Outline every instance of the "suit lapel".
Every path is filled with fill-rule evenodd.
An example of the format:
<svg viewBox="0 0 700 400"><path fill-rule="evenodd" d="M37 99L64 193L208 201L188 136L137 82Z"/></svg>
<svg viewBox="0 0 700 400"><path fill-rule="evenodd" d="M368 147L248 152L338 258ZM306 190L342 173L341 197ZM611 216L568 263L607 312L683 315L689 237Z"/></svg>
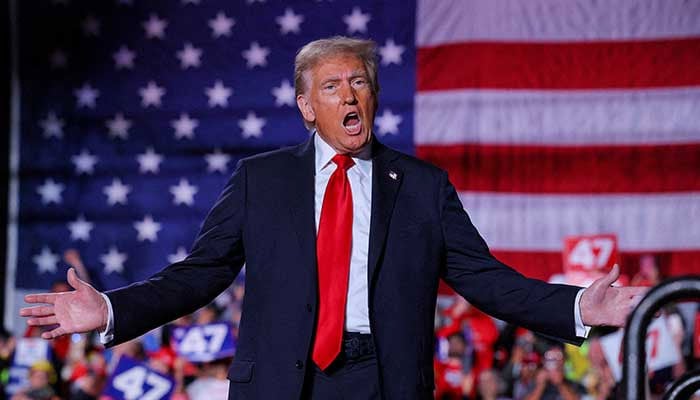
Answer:
<svg viewBox="0 0 700 400"><path fill-rule="evenodd" d="M368 265L368 280L370 290L372 285L384 247L392 213L397 195L402 179L402 171L395 166L393 161L399 155L374 139L373 154L372 204L370 230Z"/></svg>
<svg viewBox="0 0 700 400"><path fill-rule="evenodd" d="M311 268L311 274L315 280L317 276L316 265L316 239L314 195L315 191L315 153L312 135L308 141L300 145L294 153L296 164L290 167L287 191L290 212L302 255L301 262ZM384 247L391 218L397 194L403 178L401 170L395 166L393 162L399 155L374 139L373 143L372 156L373 169L372 176L372 199L368 263L368 281L370 290L372 285Z"/></svg>
<svg viewBox="0 0 700 400"><path fill-rule="evenodd" d="M311 275L316 279L316 239L314 194L315 188L314 173L314 149L313 135L293 153L297 165L292 165L288 171L290 177L287 182L286 194L288 194L288 202L293 224L299 243L302 256L301 263L311 268Z"/></svg>

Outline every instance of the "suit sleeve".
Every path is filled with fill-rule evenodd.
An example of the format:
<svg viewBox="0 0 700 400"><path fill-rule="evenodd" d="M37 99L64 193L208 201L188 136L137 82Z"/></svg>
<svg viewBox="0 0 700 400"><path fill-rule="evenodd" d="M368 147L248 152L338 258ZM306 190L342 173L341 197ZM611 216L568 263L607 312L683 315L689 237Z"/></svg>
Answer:
<svg viewBox="0 0 700 400"><path fill-rule="evenodd" d="M447 178L447 174L442 172L440 188L441 204L441 220L446 249L443 278L454 290L481 310L498 318L564 341L580 344L582 340L575 335L574 302L580 287L550 284L539 280L527 278L510 267L497 260L490 252L487 245L470 220L462 205L454 188Z"/></svg>
<svg viewBox="0 0 700 400"><path fill-rule="evenodd" d="M240 162L216 203L207 216L188 256L182 261L172 264L148 279L106 293L112 303L114 315L114 338L107 345L112 346L135 338L158 326L195 311L210 302L231 284L239 272L244 262L243 233L246 205L246 170L244 162Z"/></svg>

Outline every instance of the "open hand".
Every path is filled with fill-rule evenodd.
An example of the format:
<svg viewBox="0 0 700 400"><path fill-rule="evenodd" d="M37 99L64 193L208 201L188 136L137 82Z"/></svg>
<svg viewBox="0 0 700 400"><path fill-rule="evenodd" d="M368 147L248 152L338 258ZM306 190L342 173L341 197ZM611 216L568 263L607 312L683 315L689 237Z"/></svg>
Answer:
<svg viewBox="0 0 700 400"><path fill-rule="evenodd" d="M609 273L593 282L590 287L585 289L580 301L581 316L583 324L589 326L605 326L624 327L628 315L638 303L649 288L643 287L614 287L610 285L618 279L620 273L618 264L615 264Z"/></svg>
<svg viewBox="0 0 700 400"><path fill-rule="evenodd" d="M89 284L79 279L74 269L68 269L67 278L68 282L75 291L56 293L30 294L25 296L25 302L44 305L20 308L20 316L30 317L26 322L31 326L57 326L51 330L42 333L41 337L45 339L53 339L67 334L87 332L98 329L103 330L107 323L108 315L107 305L101 294Z"/></svg>

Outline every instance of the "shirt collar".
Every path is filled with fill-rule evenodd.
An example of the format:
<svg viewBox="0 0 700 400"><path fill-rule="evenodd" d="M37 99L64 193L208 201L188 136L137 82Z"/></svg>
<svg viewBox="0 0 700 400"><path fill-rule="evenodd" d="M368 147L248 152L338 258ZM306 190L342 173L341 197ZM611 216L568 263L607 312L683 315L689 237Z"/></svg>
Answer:
<svg viewBox="0 0 700 400"><path fill-rule="evenodd" d="M316 131L314 134L315 160L315 173L318 173L328 166L331 162L332 158L338 153L328 144L321 137ZM358 157L353 156L352 158L356 166L361 173L367 177L371 176L372 161L370 156L371 146L367 145Z"/></svg>

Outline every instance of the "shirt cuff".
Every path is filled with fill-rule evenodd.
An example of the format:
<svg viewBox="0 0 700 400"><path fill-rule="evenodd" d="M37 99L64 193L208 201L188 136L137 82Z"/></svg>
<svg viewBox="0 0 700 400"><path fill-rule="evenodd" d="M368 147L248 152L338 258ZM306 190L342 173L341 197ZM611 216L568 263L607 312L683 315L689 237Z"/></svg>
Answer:
<svg viewBox="0 0 700 400"><path fill-rule="evenodd" d="M104 331L99 332L99 338L101 343L105 345L112 341L114 337L114 317L112 305L110 300L108 296L103 293L100 293L107 305L108 309L108 320Z"/></svg>
<svg viewBox="0 0 700 400"><path fill-rule="evenodd" d="M587 338L591 330L591 326L587 326L583 324L582 319L581 313L580 302L582 296L585 288L581 288L578 292L575 299L574 306L575 328L575 333L577 337L583 338ZM110 310L111 313L111 307Z"/></svg>

